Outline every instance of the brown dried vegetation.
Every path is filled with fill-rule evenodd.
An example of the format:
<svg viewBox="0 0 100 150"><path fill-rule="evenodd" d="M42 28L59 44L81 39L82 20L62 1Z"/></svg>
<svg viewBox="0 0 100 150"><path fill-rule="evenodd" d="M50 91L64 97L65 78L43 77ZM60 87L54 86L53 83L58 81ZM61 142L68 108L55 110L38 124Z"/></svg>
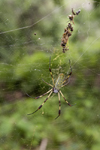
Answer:
<svg viewBox="0 0 100 150"><path fill-rule="evenodd" d="M69 15L70 24L69 22L67 26L64 30L64 33L62 38L61 41L61 47L63 47L63 53L65 53L65 51L69 50L68 46L66 48L67 43L68 44L68 40L71 35L72 35L73 29L72 24L74 24L74 17L80 13L80 10L75 13L73 10L72 8L72 15Z"/></svg>

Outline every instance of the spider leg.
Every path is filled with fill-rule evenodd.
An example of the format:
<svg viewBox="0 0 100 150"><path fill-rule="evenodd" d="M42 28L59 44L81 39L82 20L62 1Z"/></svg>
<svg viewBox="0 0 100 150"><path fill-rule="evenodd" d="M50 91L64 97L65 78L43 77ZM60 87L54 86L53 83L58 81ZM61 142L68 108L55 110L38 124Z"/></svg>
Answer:
<svg viewBox="0 0 100 150"><path fill-rule="evenodd" d="M29 115L34 114L36 112L41 108L48 99L52 93L54 91L51 91L48 96L45 100L38 108L38 109L33 112L29 114L26 115Z"/></svg>
<svg viewBox="0 0 100 150"><path fill-rule="evenodd" d="M66 99L61 91L60 92L61 94L64 99L69 106L72 106Z"/></svg>
<svg viewBox="0 0 100 150"><path fill-rule="evenodd" d="M72 69L70 64L70 68L71 72L68 74L67 78L63 81L63 85L65 82L65 85L67 85L66 82L70 77L72 74ZM69 65L70 63L70 58L69 60ZM69 81L68 80L68 82L69 82ZM63 86L62 85L62 87L63 87Z"/></svg>
<svg viewBox="0 0 100 150"><path fill-rule="evenodd" d="M69 73L70 76L70 73L72 74L72 68L70 63L70 59L69 58L69 63L71 72Z"/></svg>
<svg viewBox="0 0 100 150"><path fill-rule="evenodd" d="M66 82L70 77L72 73L73 72L70 72L67 77L63 82L63 85L65 83L66 85ZM69 81L68 80L68 82L69 82Z"/></svg>
<svg viewBox="0 0 100 150"><path fill-rule="evenodd" d="M62 87L67 86L65 85L69 84L70 80L70 77L68 81L68 82L61 86Z"/></svg>
<svg viewBox="0 0 100 150"><path fill-rule="evenodd" d="M32 97L26 93L26 95L32 98L37 99L44 96L45 95L49 93L51 93L49 92L53 90L51 88L50 90L43 94L37 97Z"/></svg>
<svg viewBox="0 0 100 150"><path fill-rule="evenodd" d="M48 84L48 85L52 87L54 86L48 83L42 79L44 83Z"/></svg>
<svg viewBox="0 0 100 150"><path fill-rule="evenodd" d="M56 119L60 116L61 112L61 104L60 97L60 93L58 92L59 105L59 107L58 116L54 119Z"/></svg>
<svg viewBox="0 0 100 150"><path fill-rule="evenodd" d="M51 76L53 84L54 86L54 79L52 73L50 66L51 62L51 56L50 58L49 65L49 69Z"/></svg>

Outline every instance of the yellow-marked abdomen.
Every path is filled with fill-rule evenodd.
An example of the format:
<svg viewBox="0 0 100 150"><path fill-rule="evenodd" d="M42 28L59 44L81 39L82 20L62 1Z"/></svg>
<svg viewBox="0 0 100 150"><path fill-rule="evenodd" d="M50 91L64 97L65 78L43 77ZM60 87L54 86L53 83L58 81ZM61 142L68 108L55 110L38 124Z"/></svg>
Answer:
<svg viewBox="0 0 100 150"><path fill-rule="evenodd" d="M56 81L55 85L55 89L59 90L63 84L64 78L64 74L62 73L60 73Z"/></svg>

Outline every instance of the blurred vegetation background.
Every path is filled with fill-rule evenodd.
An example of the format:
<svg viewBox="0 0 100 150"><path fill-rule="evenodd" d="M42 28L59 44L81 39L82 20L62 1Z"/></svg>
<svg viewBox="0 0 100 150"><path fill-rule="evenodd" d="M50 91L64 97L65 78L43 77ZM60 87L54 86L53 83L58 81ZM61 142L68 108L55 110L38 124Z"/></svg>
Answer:
<svg viewBox="0 0 100 150"><path fill-rule="evenodd" d="M99 102L100 98L100 25L99 27L100 19L100 0L96 1L85 1L73 0L73 2L62 0L47 0L35 0L37 1L29 0L22 1L14 0L15 1L7 0L0 1L0 115L0 150L46 150L74 150L100 150L100 106ZM49 70L49 59L51 55L51 66L54 78L55 80L60 72L62 72L67 76L70 70L69 63L70 58L73 73L71 77L69 85L61 89L64 95L70 104L77 104L70 108L61 97L61 115L57 120L53 119L57 116L59 106L57 94L52 95L42 108L34 115L28 116L27 114L36 110L43 102L46 99L47 95L39 99L33 99L27 96L26 93L34 97L43 94L51 88L43 82L42 79L51 84L52 82ZM69 51L62 53L62 48L60 47L61 39L64 29L67 25L69 16L73 7L76 12L81 8L81 13L73 19L75 23L73 26L74 30L69 40Z"/></svg>

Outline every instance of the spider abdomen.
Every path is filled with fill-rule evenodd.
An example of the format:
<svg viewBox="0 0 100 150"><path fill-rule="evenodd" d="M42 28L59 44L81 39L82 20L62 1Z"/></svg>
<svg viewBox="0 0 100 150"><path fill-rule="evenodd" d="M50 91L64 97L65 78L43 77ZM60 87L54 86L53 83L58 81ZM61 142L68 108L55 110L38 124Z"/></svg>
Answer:
<svg viewBox="0 0 100 150"><path fill-rule="evenodd" d="M55 89L59 90L63 84L64 78L64 74L62 73L60 73L56 81L55 85Z"/></svg>

